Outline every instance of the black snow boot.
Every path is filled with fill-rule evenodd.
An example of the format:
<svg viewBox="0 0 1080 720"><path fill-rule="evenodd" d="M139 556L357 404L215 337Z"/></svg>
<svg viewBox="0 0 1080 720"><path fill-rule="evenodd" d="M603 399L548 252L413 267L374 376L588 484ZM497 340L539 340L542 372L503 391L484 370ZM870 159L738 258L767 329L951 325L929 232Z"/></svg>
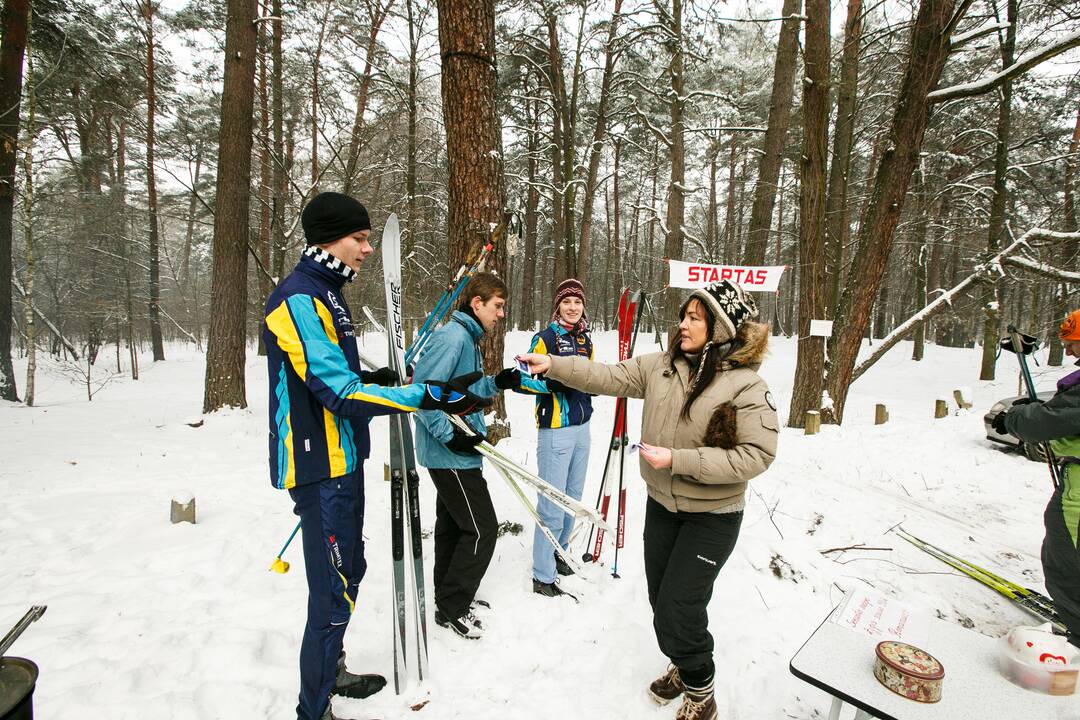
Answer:
<svg viewBox="0 0 1080 720"><path fill-rule="evenodd" d="M437 625L451 629L460 636L467 639L478 639L482 637L484 632L483 626L480 620L475 616L471 610L456 618L449 617L436 608L434 615L434 619Z"/></svg>
<svg viewBox="0 0 1080 720"><path fill-rule="evenodd" d="M555 558L556 571L559 576L570 576L575 574L573 568L565 562L563 558L556 553Z"/></svg>
<svg viewBox="0 0 1080 720"><path fill-rule="evenodd" d="M357 699L363 699L375 694L385 687L387 682L384 676L376 674L354 674L347 671L345 665L345 654L343 651L339 656L337 664L337 672L335 684L331 691L331 695L337 695Z"/></svg>
<svg viewBox="0 0 1080 720"><path fill-rule="evenodd" d="M546 583L534 578L532 582L533 586L533 593L549 597L553 597L566 596L578 602L576 596L561 589L556 582Z"/></svg>

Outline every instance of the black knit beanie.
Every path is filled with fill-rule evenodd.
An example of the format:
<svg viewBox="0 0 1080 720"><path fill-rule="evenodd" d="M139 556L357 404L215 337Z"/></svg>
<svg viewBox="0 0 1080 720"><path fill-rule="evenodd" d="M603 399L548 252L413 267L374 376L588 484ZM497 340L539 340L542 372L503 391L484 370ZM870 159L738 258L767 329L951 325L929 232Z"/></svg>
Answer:
<svg viewBox="0 0 1080 720"><path fill-rule="evenodd" d="M367 210L362 204L353 198L337 192L322 192L311 199L302 212L301 221L307 245L332 243L357 231L370 230L370 223Z"/></svg>

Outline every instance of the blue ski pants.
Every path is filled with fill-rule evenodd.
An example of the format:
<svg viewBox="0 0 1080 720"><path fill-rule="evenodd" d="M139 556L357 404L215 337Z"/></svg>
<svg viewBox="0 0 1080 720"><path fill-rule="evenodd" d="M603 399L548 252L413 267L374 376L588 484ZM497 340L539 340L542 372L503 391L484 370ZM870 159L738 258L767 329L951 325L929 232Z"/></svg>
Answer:
<svg viewBox="0 0 1080 720"><path fill-rule="evenodd" d="M300 690L297 716L299 720L319 720L327 705L336 678L337 664L348 622L354 609L358 586L367 569L362 532L364 512L363 469L347 475L293 487L289 491L302 527L302 544L308 590L307 619L300 651Z"/></svg>
<svg viewBox="0 0 1080 720"><path fill-rule="evenodd" d="M590 433L589 422L555 429L540 428L538 432L538 464L539 476L552 486L577 500L581 499L586 477L590 447ZM557 540L563 549L567 549L575 518L543 495L538 495L537 510L543 523ZM533 578L546 583L554 582L556 575L554 548L538 526L534 533L533 560Z"/></svg>

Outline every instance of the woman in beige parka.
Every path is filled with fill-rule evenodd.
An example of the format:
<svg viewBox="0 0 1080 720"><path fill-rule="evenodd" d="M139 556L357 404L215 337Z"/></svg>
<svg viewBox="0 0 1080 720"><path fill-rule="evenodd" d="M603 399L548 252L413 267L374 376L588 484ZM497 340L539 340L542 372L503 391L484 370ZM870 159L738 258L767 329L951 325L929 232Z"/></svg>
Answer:
<svg viewBox="0 0 1080 720"><path fill-rule="evenodd" d="M676 720L712 720L718 716L714 695L713 639L708 629L707 607L717 575L732 551L738 536L748 481L765 470L776 456L778 427L775 405L767 386L757 372L767 347L769 326L751 321L758 316L755 301L736 283L725 281L693 292L680 309L680 322L667 352L640 356L612 365L574 358L533 354L522 356L533 371L585 392L644 399L640 449L641 473L648 491L644 536L645 571L659 649L671 660L666 673L651 684L648 693L661 705L683 696Z"/></svg>

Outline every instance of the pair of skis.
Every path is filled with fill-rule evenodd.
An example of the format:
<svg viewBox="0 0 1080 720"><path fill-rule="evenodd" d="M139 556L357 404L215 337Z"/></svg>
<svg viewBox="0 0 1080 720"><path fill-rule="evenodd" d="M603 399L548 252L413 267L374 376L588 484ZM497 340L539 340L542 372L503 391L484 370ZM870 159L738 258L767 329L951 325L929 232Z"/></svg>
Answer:
<svg viewBox="0 0 1080 720"><path fill-rule="evenodd" d="M602 518L606 521L611 498L611 493L608 482L618 468L618 497L619 505L612 576L618 579L618 550L624 546L625 531L626 491L624 484L625 455L628 444L627 423L627 398L619 397L616 401L614 424L596 504ZM631 294L628 288L623 290L618 307L618 353L620 362L631 358L636 340L640 316L637 311L643 297L641 290ZM604 527L597 526L590 531L582 561L598 563L603 545Z"/></svg>
<svg viewBox="0 0 1080 720"><path fill-rule="evenodd" d="M1058 631L1065 632L1065 626L1058 614L1051 599L1039 592L1005 579L986 569L973 564L907 532L902 527L895 530L899 536L921 550L947 564L971 578L976 580L1008 599L1017 606L1045 622L1050 622Z"/></svg>
<svg viewBox="0 0 1080 720"><path fill-rule="evenodd" d="M413 614L415 623L417 653L416 662L418 679L422 681L428 664L426 599L419 502L419 477L417 472L411 424L405 414L388 415L390 432L391 538L393 568L394 634L394 681L396 694L402 693L407 670L407 635L405 533L407 528L410 543L413 590ZM400 245L400 231L397 216L391 213L385 225L382 238L382 251L387 312L387 334L389 345L389 366L402 378L406 378L405 344L403 320Z"/></svg>
<svg viewBox="0 0 1080 720"><path fill-rule="evenodd" d="M538 526L551 544L556 553L577 573L581 570L580 563L562 548L558 541L542 521L532 500L522 491L520 484L526 484L579 521L591 524L601 531L612 531L611 527L598 511L585 505L551 485L538 476L522 466L487 442L482 440L476 447L476 451L489 460L497 469L526 509L534 518ZM479 435L463 418L451 415L447 415L451 422L468 435L474 436Z"/></svg>

